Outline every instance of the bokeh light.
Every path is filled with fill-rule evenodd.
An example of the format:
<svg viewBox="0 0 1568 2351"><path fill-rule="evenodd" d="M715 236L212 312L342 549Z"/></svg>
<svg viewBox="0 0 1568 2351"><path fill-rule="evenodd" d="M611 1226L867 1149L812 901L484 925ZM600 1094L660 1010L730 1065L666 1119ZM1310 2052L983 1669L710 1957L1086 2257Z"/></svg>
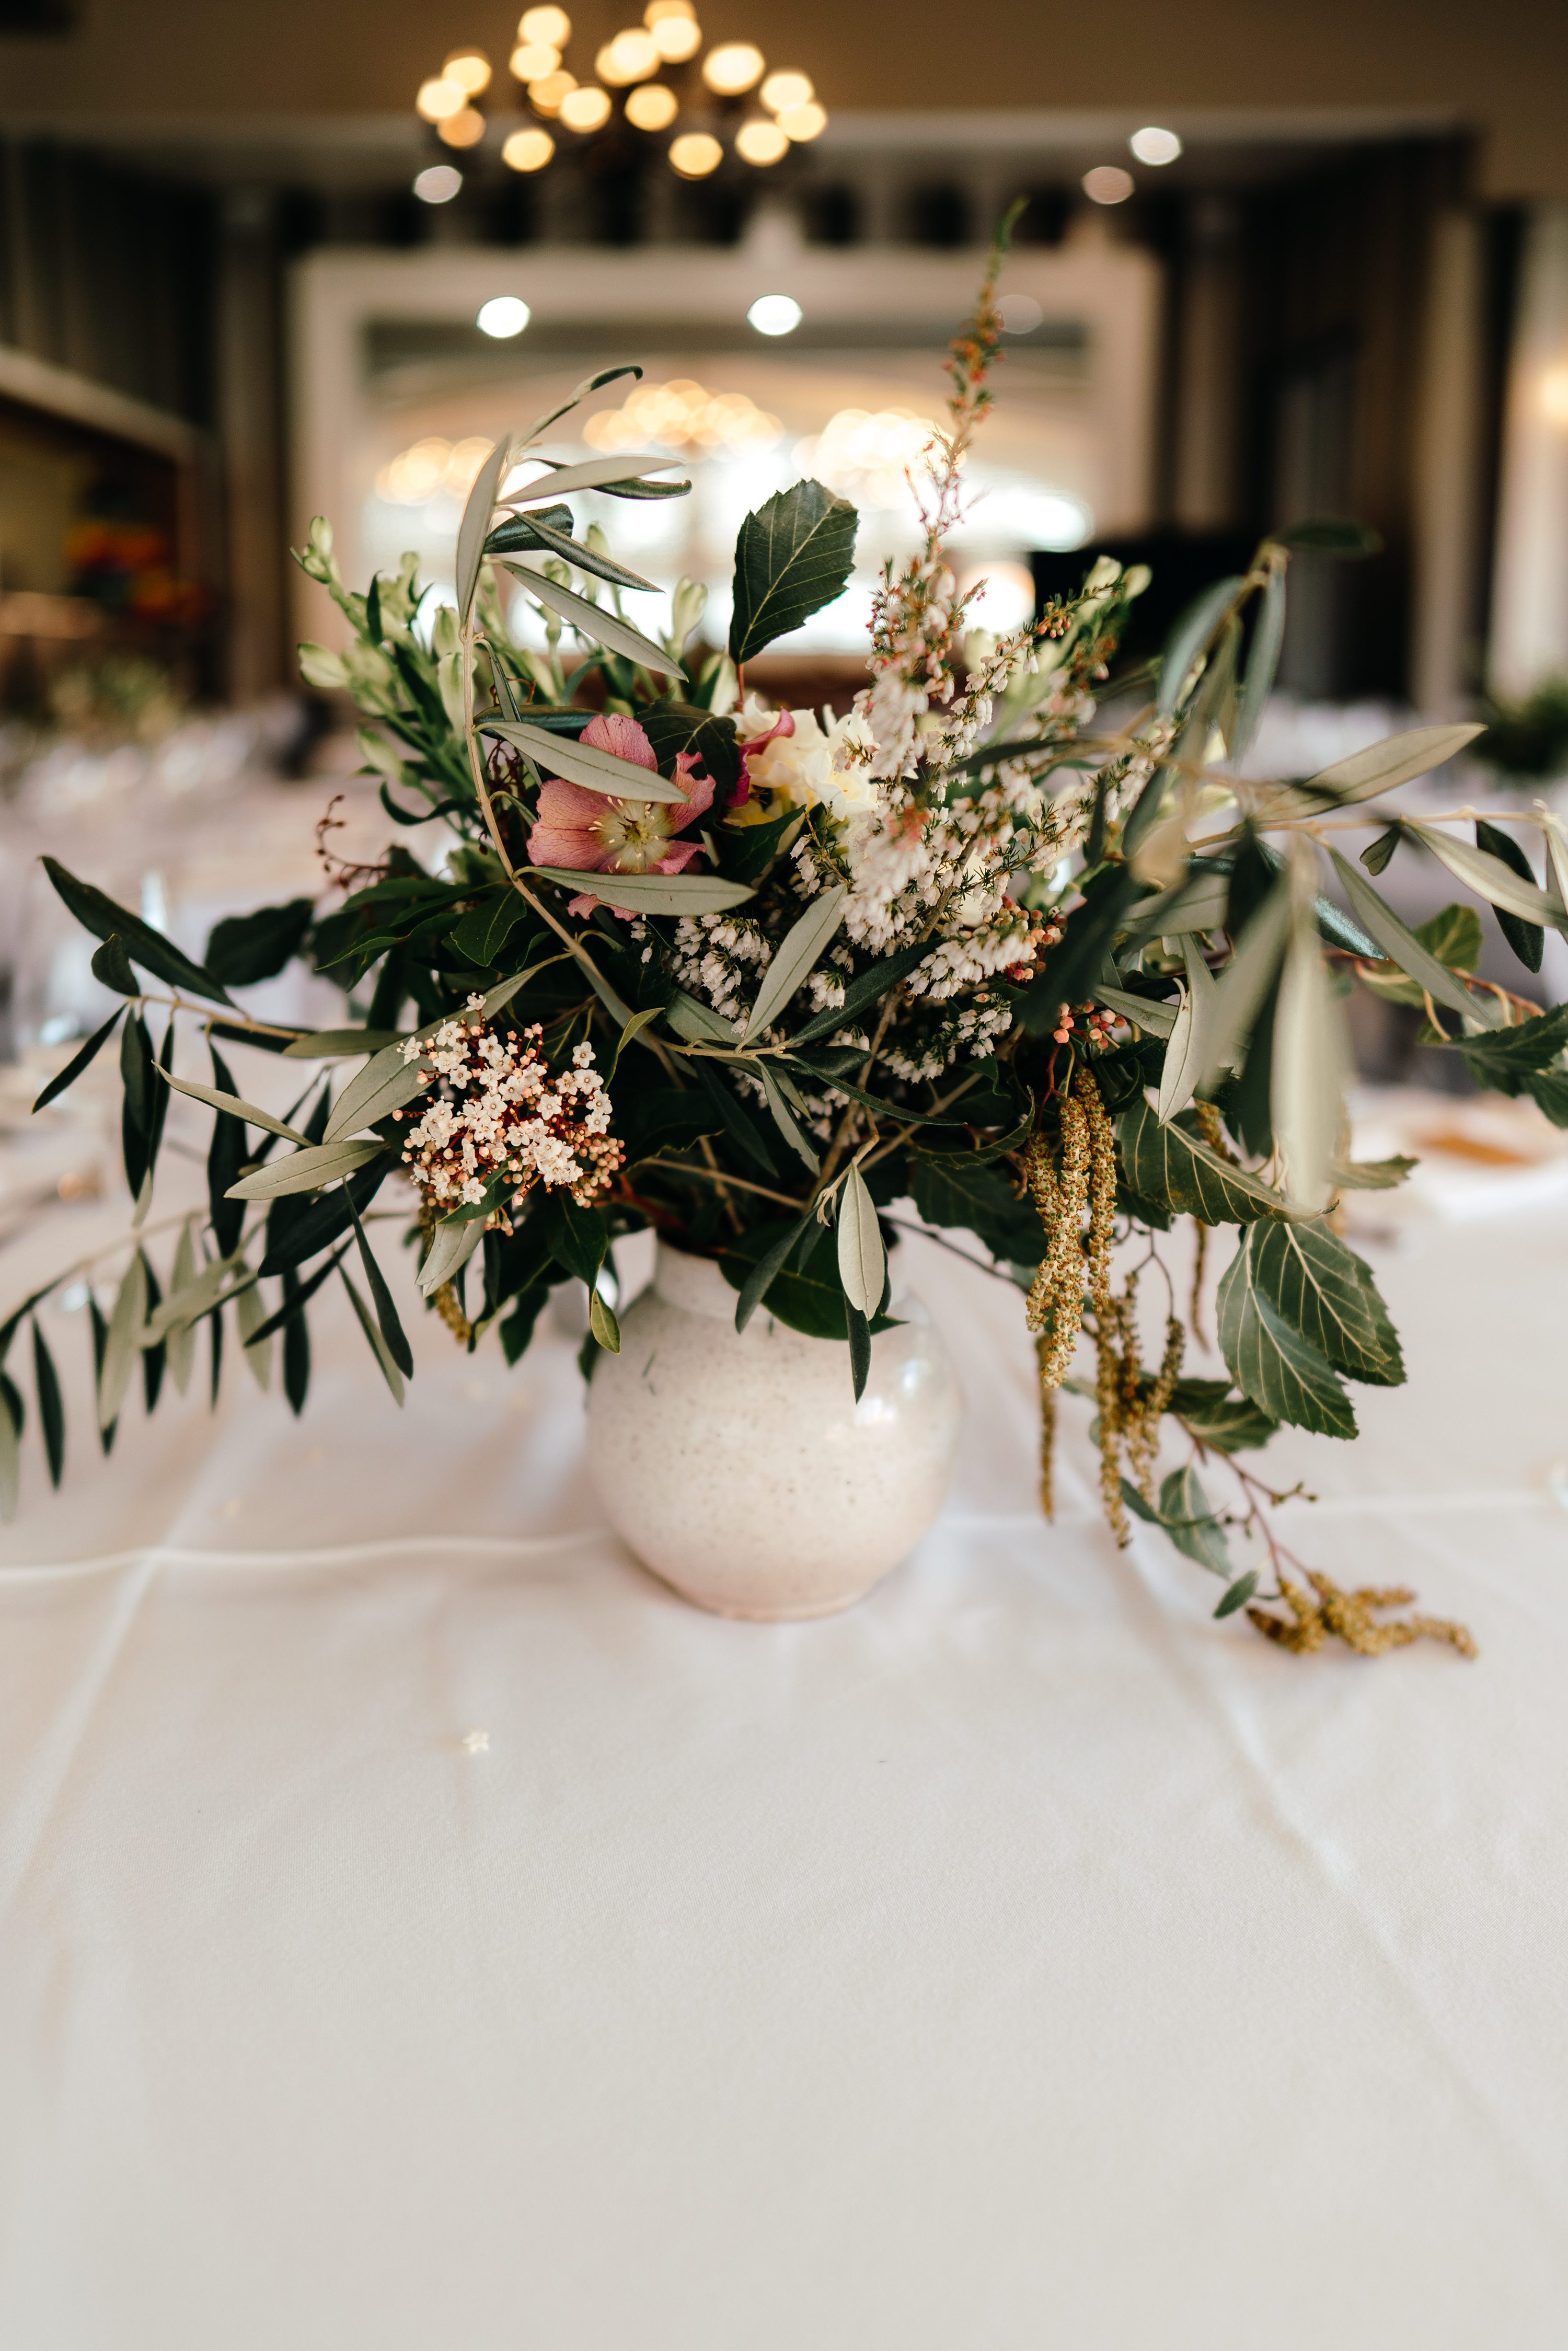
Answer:
<svg viewBox="0 0 1568 2351"><path fill-rule="evenodd" d="M506 139L501 151L503 162L510 169L524 173L536 172L545 167L552 159L556 143L548 132L538 127L515 131Z"/></svg>
<svg viewBox="0 0 1568 2351"><path fill-rule="evenodd" d="M734 41L719 44L709 52L702 66L703 78L710 89L719 96L736 96L748 90L763 77L767 63L760 50L750 42Z"/></svg>
<svg viewBox="0 0 1568 2351"><path fill-rule="evenodd" d="M561 63L560 51L553 45L539 43L519 45L513 52L509 62L511 73L520 81L531 84L555 72Z"/></svg>
<svg viewBox="0 0 1568 2351"><path fill-rule="evenodd" d="M669 152L669 162L679 175L690 179L709 176L723 161L723 150L718 141L708 133L692 132L678 137L672 142Z"/></svg>
<svg viewBox="0 0 1568 2351"><path fill-rule="evenodd" d="M458 114L466 105L466 94L461 85L443 76L425 80L420 87L415 99L416 110L426 121L436 123Z"/></svg>
<svg viewBox="0 0 1568 2351"><path fill-rule="evenodd" d="M508 340L521 333L528 325L531 315L530 307L517 297L501 296L486 300L477 311L476 322L482 332L495 340Z"/></svg>
<svg viewBox="0 0 1568 2351"><path fill-rule="evenodd" d="M736 151L744 160L757 166L769 166L779 161L788 151L790 141L776 123L758 120L744 124L736 137Z"/></svg>
<svg viewBox="0 0 1568 2351"><path fill-rule="evenodd" d="M571 37L571 21L564 10L554 5L529 7L521 17L517 27L518 40L525 44L541 43L562 50Z"/></svg>
<svg viewBox="0 0 1568 2351"><path fill-rule="evenodd" d="M779 337L793 332L800 323L803 315L800 305L791 297L782 294L761 296L752 302L747 312L747 321L757 332L770 337Z"/></svg>
<svg viewBox="0 0 1568 2351"><path fill-rule="evenodd" d="M1082 176L1082 185L1084 193L1094 204L1109 206L1123 203L1133 195L1135 184L1131 174L1119 166L1104 165L1092 168Z"/></svg>
<svg viewBox="0 0 1568 2351"><path fill-rule="evenodd" d="M548 117L558 116L565 101L578 88L575 77L564 69L559 69L528 85L528 99L538 110Z"/></svg>
<svg viewBox="0 0 1568 2351"><path fill-rule="evenodd" d="M805 142L816 139L826 127L827 116L821 106L813 100L781 110L777 119L779 127L791 141Z"/></svg>
<svg viewBox="0 0 1568 2351"><path fill-rule="evenodd" d="M426 167L417 173L413 183L413 193L421 202L430 204L441 204L451 201L460 193L463 183L463 174L454 166L443 163Z"/></svg>
<svg viewBox="0 0 1568 2351"><path fill-rule="evenodd" d="M483 140L486 125L484 116L473 108L465 107L461 110L436 124L437 134L444 143L458 149L467 149L477 145Z"/></svg>
<svg viewBox="0 0 1568 2351"><path fill-rule="evenodd" d="M488 85L493 76L489 57L483 50L474 47L465 47L453 51L445 59L443 68L443 78L456 84L469 97L480 94Z"/></svg>
<svg viewBox="0 0 1568 2351"><path fill-rule="evenodd" d="M645 131L655 132L667 129L674 120L678 111L678 102L674 92L662 83L649 83L632 90L625 100L625 115L633 127Z"/></svg>
<svg viewBox="0 0 1568 2351"><path fill-rule="evenodd" d="M810 103L815 98L814 85L809 77L798 71L781 70L769 74L763 82L759 94L762 103L775 113Z"/></svg>
<svg viewBox="0 0 1568 2351"><path fill-rule="evenodd" d="M629 28L617 33L597 54L595 65L601 80L612 87L622 87L644 78L658 69L661 56L651 33L642 28Z"/></svg>
<svg viewBox="0 0 1568 2351"><path fill-rule="evenodd" d="M610 117L612 103L607 91L591 83L575 89L564 97L559 107L559 119L565 127L579 133L587 133L600 129Z"/></svg>
<svg viewBox="0 0 1568 2351"><path fill-rule="evenodd" d="M1134 133L1129 140L1129 146L1135 159L1148 166L1156 167L1167 165L1178 159L1184 151L1180 136L1168 129L1156 126L1145 126Z"/></svg>

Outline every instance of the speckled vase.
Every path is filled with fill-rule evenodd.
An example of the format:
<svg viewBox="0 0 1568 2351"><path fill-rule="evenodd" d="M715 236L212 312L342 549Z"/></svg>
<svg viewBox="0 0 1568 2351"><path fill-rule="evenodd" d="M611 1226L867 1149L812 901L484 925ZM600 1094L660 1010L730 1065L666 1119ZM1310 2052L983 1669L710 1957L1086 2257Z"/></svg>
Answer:
<svg viewBox="0 0 1568 2351"><path fill-rule="evenodd" d="M614 1528L647 1567L688 1600L716 1614L758 1620L806 1619L850 1606L911 1551L934 1520L946 1494L962 1403L946 1351L920 1302L895 1285L892 1311L901 1322L873 1337L868 1385L856 1403L844 1346L801 1334L758 1309L743 1333L735 1329L736 1293L715 1263L659 1246L653 1282L623 1313L620 1354L600 1356L589 1393L590 1467L597 1493Z"/></svg>

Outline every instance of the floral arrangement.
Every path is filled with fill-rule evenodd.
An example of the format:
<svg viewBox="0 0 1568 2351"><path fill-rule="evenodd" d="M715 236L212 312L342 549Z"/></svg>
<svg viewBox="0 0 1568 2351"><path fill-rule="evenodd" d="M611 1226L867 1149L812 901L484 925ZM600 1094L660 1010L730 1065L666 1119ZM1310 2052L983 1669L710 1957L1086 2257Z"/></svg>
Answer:
<svg viewBox="0 0 1568 2351"><path fill-rule="evenodd" d="M1349 1384L1402 1382L1401 1348L1370 1271L1335 1229L1342 1192L1397 1184L1410 1163L1348 1160L1343 998L1355 986L1422 1011L1426 1040L1568 1124L1568 1012L1479 979L1480 917L1457 904L1411 931L1374 883L1393 856L1428 858L1490 908L1525 969L1539 970L1544 925L1568 929L1568 845L1544 810L1482 822L1388 812L1357 862L1334 845L1385 793L1452 756L1475 727L1422 727L1303 780L1239 780L1281 651L1291 533L1198 599L1143 679L1113 676L1117 638L1147 576L1098 559L1076 596L999 640L976 634L943 550L961 507L964 457L990 402L1002 238L972 319L951 348L948 420L923 463L920 552L876 590L867 684L846 715L770 709L747 684L747 664L842 590L853 559L854 510L811 480L772 496L739 530L727 649L694 653L705 593L682 580L662 634L625 615L659 593L573 520L573 496L680 496L659 453L559 464L536 453L562 415L632 368L598 375L483 465L458 534L456 601L429 614L411 558L360 594L343 584L323 520L298 559L348 622L349 650L301 649L306 678L355 697L363 756L394 827L443 819L449 845L434 871L394 842L377 867L338 873L337 904L298 900L218 925L201 964L50 860L66 905L100 940L93 968L125 1001L39 1096L57 1096L120 1032L125 1165L137 1217L112 1304L92 1307L99 1431L111 1440L139 1367L150 1409L166 1374L183 1387L205 1322L215 1392L226 1324L259 1372L277 1340L293 1409L307 1398L311 1301L336 1277L398 1399L413 1360L367 1228L391 1215L415 1236L423 1296L470 1349L493 1330L509 1363L525 1351L553 1284L588 1285L586 1364L619 1344L611 1245L642 1228L719 1264L743 1327L758 1308L841 1349L857 1395L888 1303L887 1243L912 1217L1012 1284L1038 1350L1045 1510L1061 1391L1091 1396L1105 1517L1124 1542L1133 1517L1155 1523L1272 1640L1303 1652L1333 1636L1372 1652L1430 1633L1469 1650L1462 1627L1382 1612L1411 1594L1343 1591L1281 1550L1252 1456L1286 1423L1343 1439L1356 1434ZM212 1109L207 1213L176 1220L172 1261L156 1272L148 1213L170 1088ZM344 1026L304 1032L250 1019L229 994L299 955L343 987ZM42 1289L0 1325L0 1352L30 1322L37 1422L57 1482L65 1447L58 1384L36 1311ZM242 1046L307 1064L299 1100L281 1119L246 1098L225 1057ZM1207 1247L1224 1229L1231 1247L1216 1301L1218 1374L1195 1374ZM5 1378L0 1465L14 1500L25 1402ZM544 651L512 633L501 601L507 584L543 615ZM174 1073L178 1035L205 1037L211 1083ZM1183 1300L1165 1257L1178 1227L1192 1234ZM1544 883L1517 836L1543 841ZM1127 716L1098 723L1109 685Z"/></svg>

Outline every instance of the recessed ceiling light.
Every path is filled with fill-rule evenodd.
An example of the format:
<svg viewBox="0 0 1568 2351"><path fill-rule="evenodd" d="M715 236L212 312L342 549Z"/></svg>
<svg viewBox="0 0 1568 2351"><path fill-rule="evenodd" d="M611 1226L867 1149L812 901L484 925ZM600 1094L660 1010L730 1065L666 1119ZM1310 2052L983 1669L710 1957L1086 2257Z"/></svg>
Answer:
<svg viewBox="0 0 1568 2351"><path fill-rule="evenodd" d="M497 340L510 339L521 333L529 323L531 313L529 306L518 298L504 296L491 298L483 304L477 313L476 322L482 332Z"/></svg>
<svg viewBox="0 0 1568 2351"><path fill-rule="evenodd" d="M1177 160L1183 152L1183 142L1178 134L1167 129L1156 126L1145 126L1134 133L1128 141L1134 158L1148 166L1156 167L1166 165Z"/></svg>
<svg viewBox="0 0 1568 2351"><path fill-rule="evenodd" d="M799 327L803 316L801 307L793 298L780 294L762 296L752 302L747 313L747 321L758 332L771 337L786 336Z"/></svg>

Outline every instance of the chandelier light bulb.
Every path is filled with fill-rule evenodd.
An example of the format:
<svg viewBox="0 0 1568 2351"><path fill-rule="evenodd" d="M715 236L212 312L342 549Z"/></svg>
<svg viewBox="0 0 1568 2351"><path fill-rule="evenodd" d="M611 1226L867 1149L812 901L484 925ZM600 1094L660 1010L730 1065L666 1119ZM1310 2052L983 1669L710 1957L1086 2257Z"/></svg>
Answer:
<svg viewBox="0 0 1568 2351"><path fill-rule="evenodd" d="M806 74L791 70L783 70L769 74L762 84L759 95L763 104L776 114L810 104L815 98L814 85Z"/></svg>
<svg viewBox="0 0 1568 2351"><path fill-rule="evenodd" d="M1156 126L1146 126L1135 131L1129 140L1130 150L1136 160L1153 168L1167 165L1177 160L1184 151L1180 136L1168 129Z"/></svg>
<svg viewBox="0 0 1568 2351"><path fill-rule="evenodd" d="M758 120L745 123L737 134L736 152L747 162L761 167L775 164L787 153L790 141L776 122Z"/></svg>
<svg viewBox="0 0 1568 2351"><path fill-rule="evenodd" d="M529 7L522 16L517 29L519 42L523 44L538 44L564 49L571 36L571 22L565 11L554 5Z"/></svg>
<svg viewBox="0 0 1568 2351"><path fill-rule="evenodd" d="M541 43L520 44L513 52L509 60L510 71L521 82L531 84L550 75L558 69L561 61L560 51L552 45Z"/></svg>
<svg viewBox="0 0 1568 2351"><path fill-rule="evenodd" d="M717 96L737 96L751 89L763 76L767 63L761 52L754 44L741 41L722 43L710 51L703 63L703 78L708 88Z"/></svg>
<svg viewBox="0 0 1568 2351"><path fill-rule="evenodd" d="M549 132L538 128L529 128L513 131L502 146L502 161L509 168L519 172L532 172L543 169L552 159L556 145Z"/></svg>
<svg viewBox="0 0 1568 2351"><path fill-rule="evenodd" d="M598 51L595 68L602 80L612 87L622 87L643 79L658 70L660 53L651 33L642 28L629 28L617 33L612 40Z"/></svg>
<svg viewBox="0 0 1568 2351"><path fill-rule="evenodd" d="M708 133L692 132L677 137L672 143L668 153L671 165L681 177L697 179L708 176L717 168L723 158L723 150L718 141Z"/></svg>
<svg viewBox="0 0 1568 2351"><path fill-rule="evenodd" d="M625 102L625 116L634 128L644 131L656 132L667 129L675 119L678 110L678 102L674 93L665 86L657 82L645 84L631 91Z"/></svg>
<svg viewBox="0 0 1568 2351"><path fill-rule="evenodd" d="M777 118L779 128L790 141L804 143L819 137L827 125L827 113L818 102L810 101L783 110Z"/></svg>
<svg viewBox="0 0 1568 2351"><path fill-rule="evenodd" d="M1084 193L1096 204L1110 206L1123 203L1133 195L1135 184L1131 174L1119 166L1103 165L1092 168L1083 175L1082 184Z"/></svg>
<svg viewBox="0 0 1568 2351"><path fill-rule="evenodd" d="M456 83L469 98L477 95L488 86L492 77L490 61L485 52L477 48L460 48L447 56L443 68L443 78Z"/></svg>
<svg viewBox="0 0 1568 2351"><path fill-rule="evenodd" d="M518 298L506 296L490 298L479 308L476 322L482 332L495 340L507 340L518 335L528 327L531 315L529 306Z"/></svg>
<svg viewBox="0 0 1568 2351"><path fill-rule="evenodd" d="M460 193L463 183L462 173L454 166L443 163L426 167L417 173L413 183L413 193L420 202L429 204L441 204L451 201Z"/></svg>
<svg viewBox="0 0 1568 2351"><path fill-rule="evenodd" d="M444 77L429 78L421 85L416 97L416 110L425 121L438 123L458 114L466 106L466 94L461 85Z"/></svg>
<svg viewBox="0 0 1568 2351"><path fill-rule="evenodd" d="M769 337L779 337L792 332L800 324L803 314L800 303L787 295L776 294L760 297L752 302L747 312L747 321L756 331Z"/></svg>
<svg viewBox="0 0 1568 2351"><path fill-rule="evenodd" d="M612 102L605 89L591 84L574 89L562 99L559 107L559 119L565 127L574 131L584 134L597 131L608 120L612 110Z"/></svg>
<svg viewBox="0 0 1568 2351"><path fill-rule="evenodd" d="M447 145L462 150L474 147L482 141L486 128L484 116L475 109L466 107L435 125L439 138Z"/></svg>
<svg viewBox="0 0 1568 2351"><path fill-rule="evenodd" d="M548 117L558 116L565 101L578 88L575 78L568 71L559 68L528 85L529 100L538 111Z"/></svg>

